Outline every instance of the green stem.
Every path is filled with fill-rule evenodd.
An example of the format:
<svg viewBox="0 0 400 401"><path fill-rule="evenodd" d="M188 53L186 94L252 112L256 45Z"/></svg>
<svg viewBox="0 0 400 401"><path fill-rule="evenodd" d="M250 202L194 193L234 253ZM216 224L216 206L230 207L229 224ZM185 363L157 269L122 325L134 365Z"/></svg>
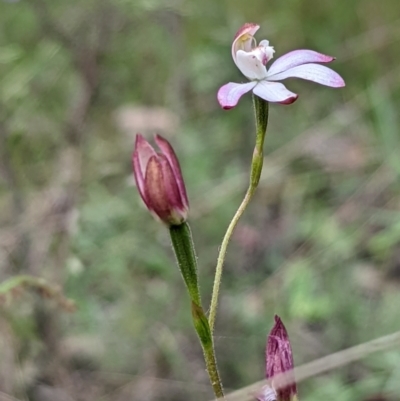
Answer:
<svg viewBox="0 0 400 401"><path fill-rule="evenodd" d="M256 123L256 142L253 154L249 185L244 198L232 219L222 241L218 257L215 275L212 295L210 308L209 321L211 332L213 332L214 328L218 304L219 292L222 277L223 267L229 242L235 228L239 220L245 211L253 196L260 180L263 164L263 150L264 142L268 121L268 103L254 94L253 99Z"/></svg>
<svg viewBox="0 0 400 401"><path fill-rule="evenodd" d="M264 160L263 153L264 142L266 134L268 122L269 110L269 106L267 102L255 95L253 95L253 101L255 114L256 124L256 142L254 151L253 156L251 168L251 176L250 183L249 187L253 188L253 192L257 187L260 179Z"/></svg>
<svg viewBox="0 0 400 401"><path fill-rule="evenodd" d="M186 221L183 224L170 226L170 236L177 260L179 268L181 272L190 296L193 302L194 302L201 307L201 299L198 281L197 268L197 260L195 252L195 249L191 233L190 227Z"/></svg>
<svg viewBox="0 0 400 401"><path fill-rule="evenodd" d="M218 398L224 397L222 384L219 376L215 354L213 339L208 320L202 307L197 272L197 261L194 244L189 226L186 222L180 225L169 227L172 244L174 249L178 264L191 299L193 323L201 344L208 374L215 396Z"/></svg>
<svg viewBox="0 0 400 401"><path fill-rule="evenodd" d="M212 296L210 307L209 319L211 331L213 331L216 317L218 302L219 292L223 269L223 266L227 250L228 245L233 232L240 218L244 212L252 197L254 192L252 189L251 184L246 192L245 196L235 214L228 227L220 247L214 280Z"/></svg>
<svg viewBox="0 0 400 401"><path fill-rule="evenodd" d="M214 348L213 339L208 320L204 312L203 308L192 302L192 316L194 325L202 346L206 366L209 377L215 396L219 399L224 397L223 389L218 370L217 365Z"/></svg>

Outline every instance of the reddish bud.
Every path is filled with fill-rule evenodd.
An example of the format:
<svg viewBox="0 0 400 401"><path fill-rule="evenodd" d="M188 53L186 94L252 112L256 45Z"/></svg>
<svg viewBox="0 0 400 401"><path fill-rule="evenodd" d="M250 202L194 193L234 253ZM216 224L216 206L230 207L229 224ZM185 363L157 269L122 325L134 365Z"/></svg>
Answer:
<svg viewBox="0 0 400 401"><path fill-rule="evenodd" d="M297 398L297 391L295 379L293 371L294 365L292 351L288 335L286 329L281 320L276 314L275 316L275 324L270 333L267 340L266 355L266 377L271 383L272 387L276 389L277 397L277 401L292 401ZM286 381L280 385L276 380L274 382L274 376L278 375L285 372L288 374L290 383L286 385Z"/></svg>
<svg viewBox="0 0 400 401"><path fill-rule="evenodd" d="M167 140L156 134L155 141L161 152L157 153L149 143L139 134L136 137L135 147L132 159L134 176L139 193L147 208L162 221L169 225L177 225L181 224L186 220L189 207L186 191L181 171L178 160L173 149Z"/></svg>

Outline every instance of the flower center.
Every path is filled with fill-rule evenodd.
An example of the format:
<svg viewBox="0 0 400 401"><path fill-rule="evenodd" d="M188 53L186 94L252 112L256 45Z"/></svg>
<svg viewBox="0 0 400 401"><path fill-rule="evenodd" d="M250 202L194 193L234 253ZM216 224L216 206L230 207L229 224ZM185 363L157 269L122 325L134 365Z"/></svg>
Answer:
<svg viewBox="0 0 400 401"><path fill-rule="evenodd" d="M262 55L262 59L261 60L263 64L264 65L265 65L272 59L275 52L274 48L271 46L269 46L269 41L267 40L262 40L259 44L259 46L257 47Z"/></svg>

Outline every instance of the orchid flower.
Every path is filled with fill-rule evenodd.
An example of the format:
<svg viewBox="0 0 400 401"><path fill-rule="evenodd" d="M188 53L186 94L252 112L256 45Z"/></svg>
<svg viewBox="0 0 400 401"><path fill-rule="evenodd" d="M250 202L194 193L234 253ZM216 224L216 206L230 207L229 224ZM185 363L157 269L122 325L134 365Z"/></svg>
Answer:
<svg viewBox="0 0 400 401"><path fill-rule="evenodd" d="M230 109L236 106L241 96L250 91L261 98L269 102L275 102L283 104L291 104L297 99L298 95L288 90L283 84L276 82L292 77L313 81L320 84L332 87L342 87L346 85L339 74L324 66L314 63L327 63L332 61L336 58L310 50L294 50L280 57L267 69L266 65L273 57L275 51L267 40L262 40L257 47L254 35L259 28L258 24L248 23L241 27L235 36L232 46L232 56L237 68L251 81L247 83L229 83L221 87L218 92L218 100L222 108Z"/></svg>
<svg viewBox="0 0 400 401"><path fill-rule="evenodd" d="M161 151L158 154L149 143L139 134L136 137L135 147L132 158L134 175L138 190L141 197L146 206L155 216L168 225L179 225L186 221L189 207L185 186L178 160L172 147L167 140L156 134L155 141Z"/></svg>

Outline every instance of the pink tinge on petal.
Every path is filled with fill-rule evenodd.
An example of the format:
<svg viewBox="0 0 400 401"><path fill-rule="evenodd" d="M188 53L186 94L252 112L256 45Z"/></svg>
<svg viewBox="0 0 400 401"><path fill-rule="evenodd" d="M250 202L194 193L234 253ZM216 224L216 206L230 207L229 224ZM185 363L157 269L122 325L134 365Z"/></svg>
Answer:
<svg viewBox="0 0 400 401"><path fill-rule="evenodd" d="M299 65L311 63L327 63L333 61L335 58L331 56L325 55L312 50L301 49L289 52L275 60L275 61L270 67L268 71L268 75L276 74L282 72Z"/></svg>
<svg viewBox="0 0 400 401"><path fill-rule="evenodd" d="M142 135L137 134L136 138L134 151L132 156L133 170L135 181L140 194L144 202L147 204L145 197L144 188L144 178L148 162L151 157L156 155L156 153L149 143L144 139Z"/></svg>
<svg viewBox="0 0 400 401"><path fill-rule="evenodd" d="M138 155L138 160L140 167L141 172L145 172L148 161L150 157L156 155L156 153L152 146L146 141L142 135L138 134L137 133L135 144L135 151L137 151Z"/></svg>
<svg viewBox="0 0 400 401"><path fill-rule="evenodd" d="M234 41L235 40L239 37L244 35L245 34L250 34L252 37L256 33L260 26L258 24L252 23L245 23L236 33L234 37Z"/></svg>
<svg viewBox="0 0 400 401"><path fill-rule="evenodd" d="M283 104L290 104L294 102L298 97L298 95L288 90L284 85L280 83L274 82L260 81L253 90L254 94L269 102L275 102Z"/></svg>
<svg viewBox="0 0 400 401"><path fill-rule="evenodd" d="M273 58L275 51L273 47L269 45L269 41L267 40L262 40L257 48L258 49L263 53L263 64L265 65Z"/></svg>
<svg viewBox="0 0 400 401"><path fill-rule="evenodd" d="M146 168L144 189L148 208L164 222L170 224L181 223L184 219L179 212L183 209L180 200L180 195L170 166L164 155L157 155L150 158Z"/></svg>
<svg viewBox="0 0 400 401"><path fill-rule="evenodd" d="M306 64L297 66L280 73L268 76L268 81L280 81L284 79L293 77L307 80L331 87L341 87L345 86L345 82L341 76L330 68L317 64Z"/></svg>
<svg viewBox="0 0 400 401"><path fill-rule="evenodd" d="M179 191L182 201L184 207L187 209L189 208L189 204L186 190L181 170L179 162L173 149L169 142L166 139L159 135L155 135L155 140L158 146L168 161L172 169Z"/></svg>
<svg viewBox="0 0 400 401"><path fill-rule="evenodd" d="M150 157L149 161L147 165L144 177L144 191L146 200L146 204L149 210L153 212L162 220L167 214L168 208L166 200L164 183L163 174L160 161L158 155L153 155L155 156Z"/></svg>
<svg viewBox="0 0 400 401"><path fill-rule="evenodd" d="M231 51L233 60L234 60L236 64L236 54L239 49L246 51L250 51L252 47L253 37L256 32L259 28L259 25L251 23L246 23L239 29L235 35L234 40L232 44Z"/></svg>
<svg viewBox="0 0 400 401"><path fill-rule="evenodd" d="M249 82L241 84L235 83L229 83L223 86L219 89L217 97L219 103L223 109L230 109L236 106L242 95L248 92L256 86L258 82Z"/></svg>
<svg viewBox="0 0 400 401"><path fill-rule="evenodd" d="M170 211L169 219L170 224L178 224L182 222L186 219L187 213L187 208L183 201L179 190L177 181L171 166L167 158L164 154L159 155L159 159L162 171L163 179L163 184L164 186L166 199L164 200L168 203L169 213Z"/></svg>

